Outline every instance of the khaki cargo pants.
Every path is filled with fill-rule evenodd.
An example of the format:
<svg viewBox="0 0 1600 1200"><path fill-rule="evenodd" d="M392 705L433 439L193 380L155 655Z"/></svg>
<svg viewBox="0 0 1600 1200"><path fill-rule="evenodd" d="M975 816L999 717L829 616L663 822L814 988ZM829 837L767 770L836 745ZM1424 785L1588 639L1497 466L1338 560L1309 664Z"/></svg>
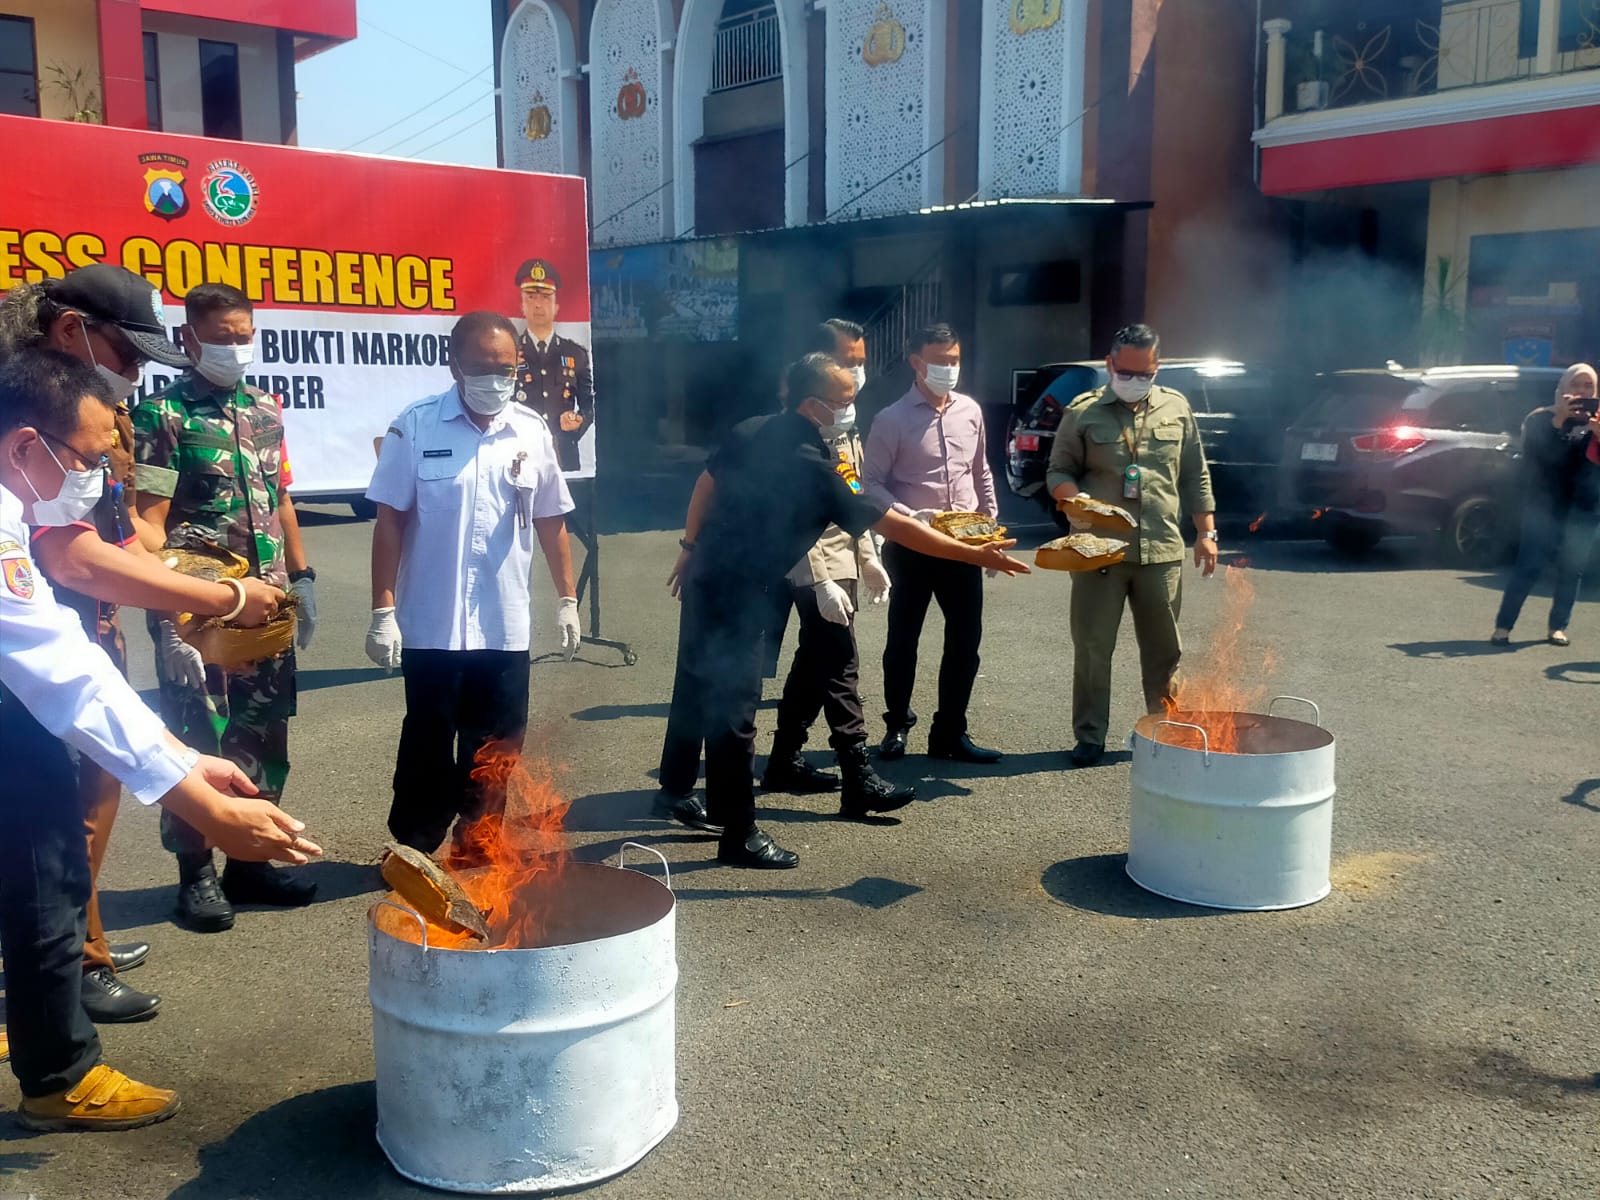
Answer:
<svg viewBox="0 0 1600 1200"><path fill-rule="evenodd" d="M1073 719L1077 740L1104 746L1110 719L1112 661L1125 603L1131 609L1140 652L1142 681L1147 712L1162 712L1164 700L1170 697L1181 657L1181 643L1178 627L1181 605L1183 561L1145 565L1121 564L1073 576L1069 621L1074 650Z"/></svg>

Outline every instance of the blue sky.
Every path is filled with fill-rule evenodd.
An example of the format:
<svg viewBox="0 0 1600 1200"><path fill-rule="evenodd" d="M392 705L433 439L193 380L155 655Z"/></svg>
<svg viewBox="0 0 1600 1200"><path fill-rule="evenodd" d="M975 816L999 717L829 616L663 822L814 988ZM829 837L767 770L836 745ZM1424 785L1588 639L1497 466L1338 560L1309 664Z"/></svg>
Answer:
<svg viewBox="0 0 1600 1200"><path fill-rule="evenodd" d="M486 166L496 165L490 6L487 0L358 0L358 38L298 65L300 144L306 147L376 153L433 161Z"/></svg>

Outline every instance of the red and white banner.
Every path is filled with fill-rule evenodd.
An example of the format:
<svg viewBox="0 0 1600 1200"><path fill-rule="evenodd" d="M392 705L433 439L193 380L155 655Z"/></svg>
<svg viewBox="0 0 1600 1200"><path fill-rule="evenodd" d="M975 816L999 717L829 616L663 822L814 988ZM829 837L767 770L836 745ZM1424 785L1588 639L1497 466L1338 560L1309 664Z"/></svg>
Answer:
<svg viewBox="0 0 1600 1200"><path fill-rule="evenodd" d="M16 117L0 117L0 143L7 152L0 192L0 291L97 261L120 263L162 289L171 326L183 324L182 298L200 282L223 282L242 289L256 306L256 363L247 379L282 399L298 496L363 491L373 467L373 441L406 404L449 387L447 334L462 313L487 308L520 319L517 267L531 257L549 261L561 278L557 332L590 347L586 197L583 179L322 152ZM594 475L593 427L581 446L582 476ZM145 382L152 390L171 380L153 367Z"/></svg>

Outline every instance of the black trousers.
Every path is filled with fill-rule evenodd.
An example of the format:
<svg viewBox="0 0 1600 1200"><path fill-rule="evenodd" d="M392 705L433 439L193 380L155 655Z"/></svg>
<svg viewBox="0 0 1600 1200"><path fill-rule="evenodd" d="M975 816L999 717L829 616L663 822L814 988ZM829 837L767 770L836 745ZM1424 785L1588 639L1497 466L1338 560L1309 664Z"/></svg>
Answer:
<svg viewBox="0 0 1600 1200"><path fill-rule="evenodd" d="M471 821L484 813L484 797L469 776L479 750L493 742L512 752L521 752L526 727L529 696L529 663L526 651L405 649L402 660L406 705L399 746L388 826L397 841L425 853L433 853L458 817Z"/></svg>
<svg viewBox="0 0 1600 1200"><path fill-rule="evenodd" d="M12 694L0 688L0 738L7 780L0 788L0 954L4 959L6 986L6 1026L10 1042L11 1068L25 1097L36 1098L71 1088L101 1060L99 1038L82 1007L83 952L90 874L76 771L65 745L46 731Z"/></svg>
<svg viewBox="0 0 1600 1200"><path fill-rule="evenodd" d="M755 715L761 697L764 631L770 609L765 591L727 580L690 576L683 589L678 670L701 724L705 746L706 804L711 820L724 826L723 840L730 844L742 843L756 827L753 785Z"/></svg>
<svg viewBox="0 0 1600 1200"><path fill-rule="evenodd" d="M691 621L680 617L677 664L658 774L660 786L674 795L687 796L692 793L699 777L701 756L705 741L705 722L700 705L700 686L689 667L695 651L685 649L685 639L694 630ZM767 592L758 602L763 616L756 636L761 640L761 679L776 678L778 659L792 601L788 587L784 584Z"/></svg>
<svg viewBox="0 0 1600 1200"><path fill-rule="evenodd" d="M796 653L783 689L778 715L775 749L796 750L803 746L818 713L825 713L831 735L830 743L836 751L865 742L868 736L859 691L858 652L853 623L842 625L826 620L821 613L814 586L793 587L793 601L799 616L799 638ZM854 605L858 591L855 580L841 583Z"/></svg>
<svg viewBox="0 0 1600 1200"><path fill-rule="evenodd" d="M933 727L956 736L967 731L966 714L980 662L979 651L982 634L983 578L979 567L920 554L891 542L884 547L883 560L893 585L889 601L887 639L883 659L886 722L891 728L908 724L915 717L910 708L917 668L918 646L930 602L936 600L944 619L944 642L938 682L938 707Z"/></svg>

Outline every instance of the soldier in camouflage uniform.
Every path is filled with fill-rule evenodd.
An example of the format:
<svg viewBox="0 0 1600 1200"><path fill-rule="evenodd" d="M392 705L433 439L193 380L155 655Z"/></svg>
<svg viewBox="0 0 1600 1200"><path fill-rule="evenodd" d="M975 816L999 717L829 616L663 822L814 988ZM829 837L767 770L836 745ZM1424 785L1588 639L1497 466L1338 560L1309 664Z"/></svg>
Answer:
<svg viewBox="0 0 1600 1200"><path fill-rule="evenodd" d="M169 533L181 525L202 526L250 564L250 574L292 592L298 601L301 649L307 645L315 622L314 573L307 565L286 488L289 482L278 401L242 381L250 361L254 330L251 305L245 295L226 285L205 284L186 296L185 348L194 367L165 392L143 402L134 412L139 512L147 522ZM198 654L175 638L168 624L152 618L163 713L169 727L192 748L237 762L268 800L279 803L289 769L288 723L296 708L294 649L232 673L198 663ZM163 844L179 858L178 916L183 924L201 931L222 931L233 924L232 902L300 906L310 902L316 886L269 867L230 860L218 886L210 849L195 829L164 812Z"/></svg>

